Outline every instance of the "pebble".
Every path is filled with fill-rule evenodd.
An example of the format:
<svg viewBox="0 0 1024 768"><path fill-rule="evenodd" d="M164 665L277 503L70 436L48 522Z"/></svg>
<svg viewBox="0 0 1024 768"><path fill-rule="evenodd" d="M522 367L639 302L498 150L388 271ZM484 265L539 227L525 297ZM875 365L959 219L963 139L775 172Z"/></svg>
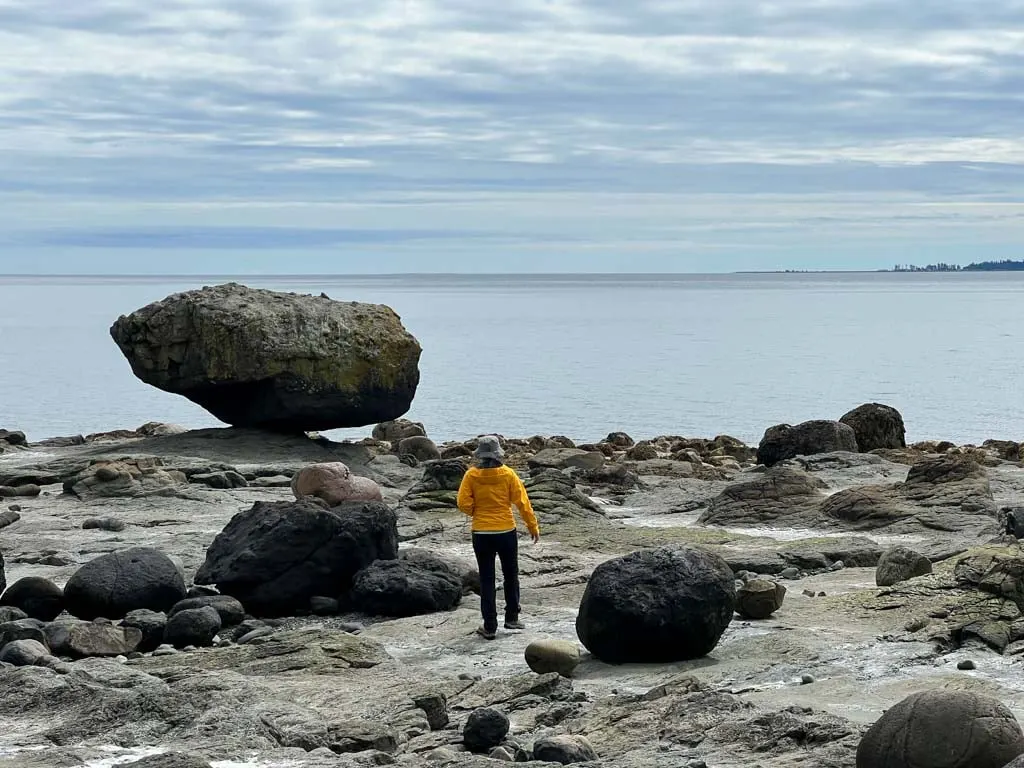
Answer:
<svg viewBox="0 0 1024 768"><path fill-rule="evenodd" d="M826 592L822 591L821 591L817 593L817 597L825 597L827 596Z"/></svg>
<svg viewBox="0 0 1024 768"><path fill-rule="evenodd" d="M125 664L128 662L128 657L124 655L119 655L115 657L115 659L118 663Z"/></svg>
<svg viewBox="0 0 1024 768"><path fill-rule="evenodd" d="M480 675L469 673L461 673L458 677L459 680L473 682L479 682L483 679Z"/></svg>
<svg viewBox="0 0 1024 768"><path fill-rule="evenodd" d="M794 580L800 578L800 571L794 567L790 567L783 570L778 576L783 579Z"/></svg>
<svg viewBox="0 0 1024 768"><path fill-rule="evenodd" d="M801 685L807 685L815 683L815 678L808 674L804 674L801 678Z"/></svg>
<svg viewBox="0 0 1024 768"><path fill-rule="evenodd" d="M965 671L976 670L976 665L974 661L968 659L960 661L957 666L958 670Z"/></svg>
<svg viewBox="0 0 1024 768"><path fill-rule="evenodd" d="M816 594L813 590L805 589L804 589L802 593L804 595L812 598L816 596Z"/></svg>
<svg viewBox="0 0 1024 768"><path fill-rule="evenodd" d="M918 618L912 620L905 625L905 630L911 633L915 633L925 628L930 624L930 620L927 618Z"/></svg>
<svg viewBox="0 0 1024 768"><path fill-rule="evenodd" d="M13 504L8 507L8 511L15 512L20 512L22 511L22 507L18 504Z"/></svg>
<svg viewBox="0 0 1024 768"><path fill-rule="evenodd" d="M941 619L945 619L949 617L949 611L942 609L938 609L929 613L930 618Z"/></svg>

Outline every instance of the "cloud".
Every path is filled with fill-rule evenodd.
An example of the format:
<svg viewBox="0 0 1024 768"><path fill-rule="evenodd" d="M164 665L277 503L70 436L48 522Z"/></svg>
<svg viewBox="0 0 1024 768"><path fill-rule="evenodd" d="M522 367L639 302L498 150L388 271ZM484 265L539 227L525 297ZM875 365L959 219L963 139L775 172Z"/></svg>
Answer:
<svg viewBox="0 0 1024 768"><path fill-rule="evenodd" d="M174 242L182 249L259 243L270 210L285 241L302 250L329 247L335 234L301 234L323 205L347 204L347 232L396 226L395 238L372 246L420 248L433 259L445 257L436 240L478 230L502 234L495 248L510 255L545 247L581 261L598 248L672 249L695 265L722 264L721 252L775 250L816 238L818 246L834 247L837 232L867 244L888 231L894 241L933 237L904 206L950 202L1018 202L1024 199L1024 140L1017 129L1024 91L1024 1L793 0L753 3L746 0L514 0L500 13L473 0L291 0L169 0L156 6L139 0L0 2L0 202L0 230L23 247L53 249L55 264L65 250ZM929 214L931 233L943 228L1020 240L1020 219L971 207ZM206 206L198 229L174 202ZM855 214L838 196L872 195ZM799 195L799 210L777 202ZM766 220L763 210L787 210Z"/></svg>

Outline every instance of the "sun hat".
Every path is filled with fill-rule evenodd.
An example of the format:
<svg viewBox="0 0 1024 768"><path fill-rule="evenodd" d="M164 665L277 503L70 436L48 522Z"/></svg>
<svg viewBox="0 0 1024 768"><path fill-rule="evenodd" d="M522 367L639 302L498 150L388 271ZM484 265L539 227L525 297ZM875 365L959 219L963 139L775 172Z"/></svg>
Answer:
<svg viewBox="0 0 1024 768"><path fill-rule="evenodd" d="M500 460L504 457L504 453L500 445L498 438L494 436L484 436L479 439L477 447L474 452L475 459L487 459Z"/></svg>

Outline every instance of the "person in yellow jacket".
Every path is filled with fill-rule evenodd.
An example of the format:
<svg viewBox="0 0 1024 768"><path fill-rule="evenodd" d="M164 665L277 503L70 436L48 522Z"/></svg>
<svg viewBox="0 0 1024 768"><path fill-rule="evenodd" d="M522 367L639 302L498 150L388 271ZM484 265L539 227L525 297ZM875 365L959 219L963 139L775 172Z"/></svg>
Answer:
<svg viewBox="0 0 1024 768"><path fill-rule="evenodd" d="M497 624L495 556L500 562L504 581L505 611L505 629L524 629L520 619L520 593L518 571L518 537L512 505L516 507L534 543L540 539L539 526L524 485L515 471L503 463L504 453L496 436L485 436L480 439L474 454L477 464L467 471L461 483L457 499L458 508L471 518L473 546L480 573L482 625L476 632L488 640L496 638Z"/></svg>

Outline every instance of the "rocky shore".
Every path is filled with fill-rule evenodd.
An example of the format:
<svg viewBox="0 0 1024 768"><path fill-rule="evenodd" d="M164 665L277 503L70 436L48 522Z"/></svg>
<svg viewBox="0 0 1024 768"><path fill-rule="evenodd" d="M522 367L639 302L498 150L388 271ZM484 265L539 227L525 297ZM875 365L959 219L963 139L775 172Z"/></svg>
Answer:
<svg viewBox="0 0 1024 768"><path fill-rule="evenodd" d="M508 461L523 477L542 525L541 544L520 540L525 631L502 631L493 643L475 635L480 601L466 518L455 507L455 494L476 441L436 444L425 426L400 419L380 422L365 440L339 443L301 432L266 431L269 399L301 395L284 418L307 428L350 419L360 403L400 410L416 375L396 361L395 396L366 368L344 380L315 362L291 368L335 382L329 398L312 404L312 378L224 389L232 405L264 424L191 431L155 422L133 430L33 441L17 430L0 430L0 766L198 768L272 767L561 765L803 768L1002 767L1024 752L1021 658L1024 653L1024 557L1016 539L1024 530L1024 454L1009 440L964 447L935 442L906 445L903 420L892 408L869 403L835 420L770 426L758 447L727 437L634 439L621 431L589 445L560 436L501 437ZM211 373L180 338L162 345L135 320L119 320L118 343L134 356L128 338L145 339L144 358L169 374L190 370L189 396L223 402L200 384ZM182 328L182 316L208 330L204 297L184 296L161 306L160 333ZM392 325L389 334L405 351L391 362L418 356L419 348ZM367 336L345 353L369 361ZM316 304L335 331L349 321ZM296 318L274 298L275 312L292 328ZM248 357L220 351L213 368ZM240 301L258 314L259 296Z"/></svg>

